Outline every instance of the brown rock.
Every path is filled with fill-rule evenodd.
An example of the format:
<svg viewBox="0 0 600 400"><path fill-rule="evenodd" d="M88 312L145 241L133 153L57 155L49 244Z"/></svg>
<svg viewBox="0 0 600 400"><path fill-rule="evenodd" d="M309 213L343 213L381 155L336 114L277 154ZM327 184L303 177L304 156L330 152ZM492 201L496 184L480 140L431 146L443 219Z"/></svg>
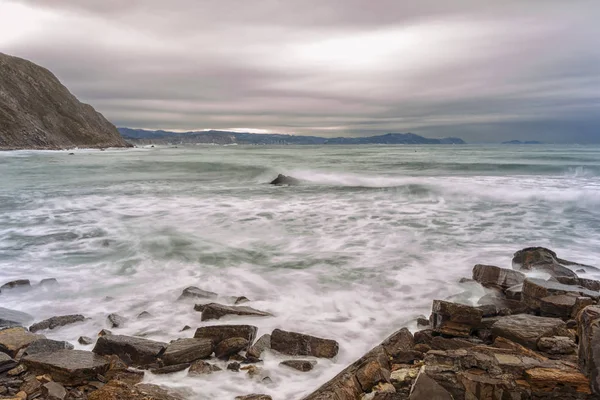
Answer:
<svg viewBox="0 0 600 400"><path fill-rule="evenodd" d="M212 292L203 290L193 286L185 288L179 298L179 300L190 299L212 299L216 298L219 294Z"/></svg>
<svg viewBox="0 0 600 400"><path fill-rule="evenodd" d="M215 303L211 303L203 306L201 320L204 321L214 319L219 319L225 316L230 315L247 316L264 317L273 316L270 313L262 311L246 306L231 306L223 305Z"/></svg>
<svg viewBox="0 0 600 400"><path fill-rule="evenodd" d="M8 282L0 286L0 291L4 291L5 290L18 288L21 289L27 289L31 287L31 285L30 280L26 279L18 279L20 280L16 280Z"/></svg>
<svg viewBox="0 0 600 400"><path fill-rule="evenodd" d="M571 317L576 319L581 311L582 310L586 307L590 305L594 305L595 304L594 300L588 297L580 297L576 298L575 304L573 308Z"/></svg>
<svg viewBox="0 0 600 400"><path fill-rule="evenodd" d="M133 385L142 382L145 374L143 371L138 370L131 368L123 368L113 369L111 368L105 375L106 381L116 380L124 382Z"/></svg>
<svg viewBox="0 0 600 400"><path fill-rule="evenodd" d="M566 370L551 368L535 368L525 371L525 376L528 383L529 383L533 390L544 392L554 392L557 387L567 387L571 388L576 392L586 394L590 394L590 381L582 374L575 370Z"/></svg>
<svg viewBox="0 0 600 400"><path fill-rule="evenodd" d="M111 328L119 328L124 326L126 322L126 319L120 315L115 313L112 313L108 315L107 319Z"/></svg>
<svg viewBox="0 0 600 400"><path fill-rule="evenodd" d="M123 382L114 380L109 382L100 389L89 394L88 400L184 400L184 397L171 393L159 386L148 384L141 384L133 385Z"/></svg>
<svg viewBox="0 0 600 400"><path fill-rule="evenodd" d="M248 325L215 325L211 326L206 326L197 329L194 336L196 338L207 338L212 340L215 345L226 339L234 337L241 337L246 339L250 342L253 342L256 336L257 331L257 327Z"/></svg>
<svg viewBox="0 0 600 400"><path fill-rule="evenodd" d="M166 349L162 357L162 359L166 365L172 365L176 364L189 363L199 359L207 358L213 353L213 343L211 339L205 338L187 338L185 339L179 339L168 344Z"/></svg>
<svg viewBox="0 0 600 400"><path fill-rule="evenodd" d="M550 354L574 354L577 349L577 345L571 338L563 336L555 336L553 337L543 337L538 340L537 346L540 351Z"/></svg>
<svg viewBox="0 0 600 400"><path fill-rule="evenodd" d="M538 270L546 272L556 277L558 276L577 277L576 273L563 265L579 265L579 264L559 259L553 251L542 247L531 247L519 251L515 253L512 261L514 266L522 270L529 271Z"/></svg>
<svg viewBox="0 0 600 400"><path fill-rule="evenodd" d="M530 308L535 311L540 311L540 300L543 298L554 295L570 295L576 297L584 296L586 297L590 297L596 300L600 299L600 292L595 292L579 286L563 284L555 281L547 281L540 279L532 278L528 278L523 281L522 301Z"/></svg>
<svg viewBox="0 0 600 400"><path fill-rule="evenodd" d="M472 273L473 275L473 279L481 284L485 287L491 287L503 289L507 289L511 287L522 283L525 278L524 274L518 271L510 269L505 269L494 266L478 264L474 266Z"/></svg>
<svg viewBox="0 0 600 400"><path fill-rule="evenodd" d="M296 356L310 356L326 358L332 358L336 356L340 347L337 342L333 340L320 338L303 334L275 329L271 335L271 348L274 350L284 354Z"/></svg>
<svg viewBox="0 0 600 400"><path fill-rule="evenodd" d="M385 339L382 343L382 345L389 357L401 364L403 359L414 357L414 349L415 341L411 332L406 328L402 328Z"/></svg>
<svg viewBox="0 0 600 400"><path fill-rule="evenodd" d="M63 400L67 397L67 392L65 388L60 383L54 382L48 382L43 385L42 390L42 394L49 400Z"/></svg>
<svg viewBox="0 0 600 400"><path fill-rule="evenodd" d="M153 341L141 338L122 335L107 335L99 338L96 343L93 352L100 355L109 355L113 354L118 356L124 361L131 364L141 366L152 364L157 362L158 357L162 355L167 346L167 343Z"/></svg>
<svg viewBox="0 0 600 400"><path fill-rule="evenodd" d="M553 295L542 298L539 300L540 306L540 316L568 319L570 318L577 299L576 297L568 295Z"/></svg>
<svg viewBox="0 0 600 400"><path fill-rule="evenodd" d="M237 338L229 338L222 341L215 347L215 355L217 358L226 359L231 356L239 352L248 348L249 343L247 339L243 338Z"/></svg>
<svg viewBox="0 0 600 400"><path fill-rule="evenodd" d="M85 317L82 315L67 315L63 316L58 316L52 317L46 320L34 324L29 328L30 332L36 332L40 330L51 329L75 323L84 321Z"/></svg>
<svg viewBox="0 0 600 400"><path fill-rule="evenodd" d="M476 308L460 304L439 300L433 300L432 313L430 318L433 331L439 333L451 336L468 337L472 329L478 326L482 318L482 312Z"/></svg>
<svg viewBox="0 0 600 400"><path fill-rule="evenodd" d="M433 337L433 330L431 329L427 329L415 332L414 337L414 343L419 344L426 344L430 345Z"/></svg>
<svg viewBox="0 0 600 400"><path fill-rule="evenodd" d="M249 348L246 354L246 357L253 357L259 359L264 351L271 348L271 334L264 334Z"/></svg>
<svg viewBox="0 0 600 400"><path fill-rule="evenodd" d="M18 352L36 340L44 338L44 336L31 333L22 327L15 327L6 329L0 331L0 351L5 353L12 357L16 357Z"/></svg>
<svg viewBox="0 0 600 400"><path fill-rule="evenodd" d="M271 396L270 396L263 394L249 394L251 395L239 396L235 397L235 400L272 400Z"/></svg>
<svg viewBox="0 0 600 400"><path fill-rule="evenodd" d="M355 376L360 386L364 392L370 392L372 388L376 385L380 383L390 383L390 371L382 366L382 365L377 359L368 361L358 369Z"/></svg>
<svg viewBox="0 0 600 400"><path fill-rule="evenodd" d="M409 400L454 400L451 394L434 380L429 377L425 372L421 371L417 377L411 389Z"/></svg>
<svg viewBox="0 0 600 400"><path fill-rule="evenodd" d="M517 285L516 285L509 288L504 291L505 295L508 300L513 300L520 301L521 299L523 285L522 283Z"/></svg>
<svg viewBox="0 0 600 400"><path fill-rule="evenodd" d="M457 338L445 338L440 336L436 336L432 338L431 344L431 348L437 350L452 350L462 348L467 348L476 346L478 344L468 340Z"/></svg>
<svg viewBox="0 0 600 400"><path fill-rule="evenodd" d="M78 340L78 344L79 343L83 345L90 345L94 343L94 341L93 339L86 336L80 336Z"/></svg>
<svg viewBox="0 0 600 400"><path fill-rule="evenodd" d="M519 314L500 318L492 325L492 332L494 336L501 336L531 349L536 350L538 340L543 337L560 336L565 335L567 330L565 322L559 319L535 316L526 314Z"/></svg>
<svg viewBox="0 0 600 400"><path fill-rule="evenodd" d="M493 305L496 309L496 314L502 315L506 315L517 314L527 312L528 308L525 304L519 301L514 300L510 300L500 294L487 294L478 300L478 304L485 305ZM483 317L490 317L495 316L484 312Z"/></svg>
<svg viewBox="0 0 600 400"><path fill-rule="evenodd" d="M600 396L600 306L586 306L579 314L577 319L578 323L577 335L579 339L578 356L578 363L581 371L590 378L592 390L594 394Z"/></svg>
<svg viewBox="0 0 600 400"><path fill-rule="evenodd" d="M93 378L98 374L103 374L109 369L109 361L104 357L99 356L91 352L76 350L61 350L51 353L40 353L23 357L22 361L29 369L37 374L49 374L53 377L54 381L70 385L76 385Z"/></svg>
<svg viewBox="0 0 600 400"><path fill-rule="evenodd" d="M219 367L208 363L202 360L198 360L192 364L188 372L188 376L195 376L209 374L222 370Z"/></svg>
<svg viewBox="0 0 600 400"><path fill-rule="evenodd" d="M162 367L156 368L149 370L154 374L160 375L163 374L169 374L182 371L190 367L191 363L182 363L180 364L175 364L169 365Z"/></svg>
<svg viewBox="0 0 600 400"><path fill-rule="evenodd" d="M286 366L302 372L307 372L312 370L317 363L315 362L317 361L305 360L287 360L282 362L281 361L280 365Z"/></svg>
<svg viewBox="0 0 600 400"><path fill-rule="evenodd" d="M17 361L15 360L7 354L2 352L0 352L0 373L2 373L12 369L17 365Z"/></svg>

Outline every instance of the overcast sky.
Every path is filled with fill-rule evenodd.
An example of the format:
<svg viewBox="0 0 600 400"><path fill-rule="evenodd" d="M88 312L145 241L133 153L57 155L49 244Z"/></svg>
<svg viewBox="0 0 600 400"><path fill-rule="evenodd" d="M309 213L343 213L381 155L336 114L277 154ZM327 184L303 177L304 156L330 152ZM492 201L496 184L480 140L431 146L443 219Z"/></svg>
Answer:
<svg viewBox="0 0 600 400"><path fill-rule="evenodd" d="M93 105L117 126L181 130L247 128L277 132L331 136L410 132L432 137L458 136L470 142L527 139L551 142L600 142L600 1L524 1L274 0L21 0L0 0L0 52L27 58L52 70L78 98Z"/></svg>

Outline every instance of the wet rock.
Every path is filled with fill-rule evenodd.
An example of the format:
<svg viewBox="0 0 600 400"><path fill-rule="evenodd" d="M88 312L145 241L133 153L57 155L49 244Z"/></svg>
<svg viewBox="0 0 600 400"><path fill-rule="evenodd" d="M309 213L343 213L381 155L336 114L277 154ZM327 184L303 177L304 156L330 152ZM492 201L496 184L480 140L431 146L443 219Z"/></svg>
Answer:
<svg viewBox="0 0 600 400"><path fill-rule="evenodd" d="M299 333L284 331L276 328L271 335L271 348L274 350L284 354L296 356L310 356L326 358L332 358L336 356L340 347L337 342L333 340L316 337Z"/></svg>
<svg viewBox="0 0 600 400"><path fill-rule="evenodd" d="M579 314L577 319L578 323L577 335L579 339L578 356L578 363L581 371L590 378L592 391L596 394L600 396L600 306L586 306Z"/></svg>
<svg viewBox="0 0 600 400"><path fill-rule="evenodd" d="M154 374L160 375L163 374L169 374L182 371L190 367L191 363L182 363L180 364L175 364L169 365L162 367L156 368L149 370Z"/></svg>
<svg viewBox="0 0 600 400"><path fill-rule="evenodd" d="M251 395L239 396L235 397L235 400L272 400L272 397L268 395L262 394L249 394Z"/></svg>
<svg viewBox="0 0 600 400"><path fill-rule="evenodd" d="M35 341L44 338L44 336L31 333L22 327L15 327L9 328L0 331L0 351L5 353L14 358L20 350L25 348Z"/></svg>
<svg viewBox="0 0 600 400"><path fill-rule="evenodd" d="M434 336L431 341L431 349L438 350L452 350L456 349L473 347L478 344L472 341L464 339L458 338L445 338L441 336Z"/></svg>
<svg viewBox="0 0 600 400"><path fill-rule="evenodd" d="M190 368L188 372L188 376L196 376L210 374L214 372L221 371L221 368L215 365L206 362L202 360L198 360L193 363Z"/></svg>
<svg viewBox="0 0 600 400"><path fill-rule="evenodd" d="M158 357L162 355L167 346L166 343L140 338L122 335L107 335L99 338L96 343L93 352L99 355L109 355L113 354L118 356L124 361L133 365L142 366L152 364L157 362Z"/></svg>
<svg viewBox="0 0 600 400"><path fill-rule="evenodd" d="M570 388L573 392L586 394L590 394L590 381L581 373L574 370L566 370L554 368L534 368L525 371L525 377L532 390L540 392L544 392L548 393L555 392L557 388Z"/></svg>
<svg viewBox="0 0 600 400"><path fill-rule="evenodd" d="M275 179L270 182L271 185L283 186L284 185L294 186L302 184L301 183L301 181L295 178L281 174L278 174L278 175Z"/></svg>
<svg viewBox="0 0 600 400"><path fill-rule="evenodd" d="M186 331L191 329L192 328L188 325L185 325L181 330L181 332Z"/></svg>
<svg viewBox="0 0 600 400"><path fill-rule="evenodd" d="M123 382L114 380L109 382L100 389L89 394L88 400L175 400L183 400L184 397L170 392L156 385L148 384L141 384L133 385Z"/></svg>
<svg viewBox="0 0 600 400"><path fill-rule="evenodd" d="M430 345L433 337L433 330L431 329L427 329L415 332L414 337L414 343L417 344L426 344Z"/></svg>
<svg viewBox="0 0 600 400"><path fill-rule="evenodd" d="M525 278L524 274L516 270L500 268L495 266L478 264L474 266L472 273L473 279L485 287L499 288L503 290L522 283Z"/></svg>
<svg viewBox="0 0 600 400"><path fill-rule="evenodd" d="M370 392L373 388L375 386L380 383L390 383L390 372L388 369L384 368L380 360L374 359L368 361L361 366L360 366L355 375L358 382L363 392Z"/></svg>
<svg viewBox="0 0 600 400"><path fill-rule="evenodd" d="M228 338L237 337L245 338L250 343L254 341L257 331L257 327L248 325L213 325L202 327L197 329L194 336L196 338L207 338L213 341L215 345Z"/></svg>
<svg viewBox="0 0 600 400"><path fill-rule="evenodd" d="M187 338L183 339L179 339L169 344L168 345L162 357L163 362L167 365L172 365L176 364L189 363L201 359L209 357L213 351L213 343L211 339L205 338Z"/></svg>
<svg viewBox="0 0 600 400"><path fill-rule="evenodd" d="M246 357L253 357L259 359L264 351L271 348L271 334L264 334L249 348L246 354Z"/></svg>
<svg viewBox="0 0 600 400"><path fill-rule="evenodd" d="M44 287L53 287L58 286L58 282L57 279L53 278L45 278L47 279L42 279L39 284L39 286Z"/></svg>
<svg viewBox="0 0 600 400"><path fill-rule="evenodd" d="M264 317L273 316L270 313L262 311L246 306L228 306L215 303L211 303L203 306L201 320L204 321L214 319L219 319L222 317L229 315L248 316Z"/></svg>
<svg viewBox="0 0 600 400"><path fill-rule="evenodd" d="M429 319L423 316L418 318L417 319L417 326L422 328L423 327L429 327L430 324Z"/></svg>
<svg viewBox="0 0 600 400"><path fill-rule="evenodd" d="M577 298L576 299L575 304L572 311L571 317L575 319L576 319L582 309L583 310L585 307L596 304L596 302L592 299L588 297L579 297Z"/></svg>
<svg viewBox="0 0 600 400"><path fill-rule="evenodd" d="M94 343L94 341L92 338L85 336L80 336L78 340L78 344L79 343L83 345L90 345Z"/></svg>
<svg viewBox="0 0 600 400"><path fill-rule="evenodd" d="M70 350L75 349L73 345L65 341L57 341L49 339L39 339L31 343L25 350L24 354L27 355L52 352L60 350Z"/></svg>
<svg viewBox="0 0 600 400"><path fill-rule="evenodd" d="M540 316L568 319L570 318L577 298L569 295L554 295L542 298L539 300L540 306Z"/></svg>
<svg viewBox="0 0 600 400"><path fill-rule="evenodd" d="M522 301L531 309L535 311L540 311L540 300L546 297L556 295L570 295L574 297L589 297L595 300L600 299L600 292L590 291L590 290L580 286L563 284L555 281L547 281L540 279L532 278L528 278L523 281Z"/></svg>
<svg viewBox="0 0 600 400"><path fill-rule="evenodd" d="M415 342L412 333L406 328L402 328L386 338L381 345L388 356L396 363L404 363L409 362L420 357L418 353L414 351Z"/></svg>
<svg viewBox="0 0 600 400"><path fill-rule="evenodd" d="M42 389L42 385L34 376L30 375L24 378L24 382L21 386L19 390L26 393L28 397L35 398L41 395Z"/></svg>
<svg viewBox="0 0 600 400"><path fill-rule="evenodd" d="M233 363L229 363L226 368L228 369L226 370L230 370L235 372L239 372L241 366L240 363L236 362L231 362Z"/></svg>
<svg viewBox="0 0 600 400"><path fill-rule="evenodd" d="M213 299L219 296L218 294L213 292L203 290L193 286L191 286L184 289L178 300L191 299Z"/></svg>
<svg viewBox="0 0 600 400"><path fill-rule="evenodd" d="M312 370L317 363L315 362L317 361L307 360L287 360L282 362L279 364L303 372L307 372Z"/></svg>
<svg viewBox="0 0 600 400"><path fill-rule="evenodd" d="M522 284L515 285L505 290L504 293L507 299L510 300L520 301L522 292L523 284L521 283Z"/></svg>
<svg viewBox="0 0 600 400"><path fill-rule="evenodd" d="M0 352L0 374L16 367L18 363L11 357L7 354Z"/></svg>
<svg viewBox="0 0 600 400"><path fill-rule="evenodd" d="M478 304L485 305L491 305L495 307L497 315L507 315L523 313L527 311L528 307L520 301L506 299L502 294L487 294L478 300ZM486 313L483 309L483 317L489 317L494 316L489 312Z"/></svg>
<svg viewBox="0 0 600 400"><path fill-rule="evenodd" d="M152 317L152 316L149 312L145 311L142 311L137 317L137 319L144 319Z"/></svg>
<svg viewBox="0 0 600 400"><path fill-rule="evenodd" d="M421 371L415 381L411 390L409 400L454 400L451 394L434 380L429 377L425 372Z"/></svg>
<svg viewBox="0 0 600 400"><path fill-rule="evenodd" d="M112 368L106 373L105 378L106 381L116 380L128 383L129 384L134 385L143 381L145 373L139 370L131 368L114 368L110 367Z"/></svg>
<svg viewBox="0 0 600 400"><path fill-rule="evenodd" d="M29 369L37 374L48 374L52 376L54 381L70 385L76 385L92 379L99 374L104 374L108 369L110 365L108 360L91 352L76 350L61 350L50 353L41 353L30 355L23 357L22 361Z"/></svg>
<svg viewBox="0 0 600 400"><path fill-rule="evenodd" d="M482 318L482 312L476 308L460 304L439 300L434 300L430 320L434 332L451 336L468 337L471 331L474 327L478 326Z"/></svg>
<svg viewBox="0 0 600 400"><path fill-rule="evenodd" d="M112 331L105 329L103 329L98 333L98 337L108 336L113 334Z"/></svg>
<svg viewBox="0 0 600 400"><path fill-rule="evenodd" d="M0 308L0 329L7 327L24 326L30 323L34 318L30 315L26 313L1 307Z"/></svg>
<svg viewBox="0 0 600 400"><path fill-rule="evenodd" d="M56 316L32 325L29 329L32 332L36 332L41 330L52 329L75 323L84 321L85 317L82 315L67 315L63 316Z"/></svg>
<svg viewBox="0 0 600 400"><path fill-rule="evenodd" d="M515 342L533 350L537 349L538 340L543 337L562 336L568 336L566 325L562 320L553 318L541 317L525 314L519 314L499 318L492 326L492 332L494 336L500 336Z"/></svg>
<svg viewBox="0 0 600 400"><path fill-rule="evenodd" d="M45 383L42 387L42 394L49 400L63 400L67 397L67 392L63 385L54 381Z"/></svg>
<svg viewBox="0 0 600 400"><path fill-rule="evenodd" d="M237 305L249 302L251 300L244 296L239 296L237 297L232 297L231 300L234 304L235 305Z"/></svg>
<svg viewBox="0 0 600 400"><path fill-rule="evenodd" d="M0 291L8 290L13 289L29 289L31 286L31 282L27 279L18 279L20 280L16 280L8 282L0 286Z"/></svg>
<svg viewBox="0 0 600 400"><path fill-rule="evenodd" d="M18 364L16 367L8 371L7 374L9 376L17 376L27 372L27 368L26 365L22 364Z"/></svg>
<svg viewBox="0 0 600 400"><path fill-rule="evenodd" d="M215 348L215 355L217 358L226 359L230 356L234 355L243 350L247 349L249 345L249 341L244 338L233 337L224 340L217 344Z"/></svg>
<svg viewBox="0 0 600 400"><path fill-rule="evenodd" d="M111 328L119 328L124 326L126 321L127 320L123 317L115 313L112 313L108 315L107 319Z"/></svg>
<svg viewBox="0 0 600 400"><path fill-rule="evenodd" d="M493 304L485 304L481 305L474 307L482 312L482 317L493 317L498 315L498 308Z"/></svg>
<svg viewBox="0 0 600 400"><path fill-rule="evenodd" d="M577 277L576 273L564 265L579 265L576 263L559 259L553 251L542 247L531 247L516 252L512 260L513 266L525 271L543 271L555 277L563 276L568 277Z"/></svg>
<svg viewBox="0 0 600 400"><path fill-rule="evenodd" d="M553 337L543 337L538 340L537 346L539 350L546 353L555 355L558 354L574 354L577 349L577 345L571 338L563 336L555 336Z"/></svg>

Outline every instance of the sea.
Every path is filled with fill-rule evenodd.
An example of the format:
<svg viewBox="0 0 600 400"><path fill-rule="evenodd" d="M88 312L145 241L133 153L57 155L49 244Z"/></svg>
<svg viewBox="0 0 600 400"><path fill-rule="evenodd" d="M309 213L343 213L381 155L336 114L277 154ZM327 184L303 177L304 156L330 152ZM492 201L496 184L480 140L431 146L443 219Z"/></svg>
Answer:
<svg viewBox="0 0 600 400"><path fill-rule="evenodd" d="M191 399L228 399L252 393L266 393L277 399L301 399L402 326L417 330L416 317L429 316L432 300L458 296L474 305L484 291L475 285L458 282L461 277L470 277L473 266L479 263L511 268L512 253L527 246L546 246L563 258L600 267L600 147L545 145L428 145L366 146L162 146L128 149L0 152L0 284L17 279L31 279L33 290L4 290L0 295L0 307L29 313L35 322L57 315L82 314L88 318L84 322L42 332L50 338L69 341L78 349L92 350L76 341L81 335L95 338L100 330L109 328L106 315L116 312L128 321L113 334L135 335L166 342L182 337L192 337L197 327L216 324L250 324L258 327L258 337L277 328L338 340L340 351L334 360L320 359L312 371L303 373L278 365L292 357L266 352L259 377L249 378L245 372L224 371L201 377L188 377L185 371L167 375L146 374L145 381L176 389ZM194 301L177 301L183 289L192 285L219 294L218 303L231 304L231 296L247 296L249 306L274 314L268 318L231 317L201 322L201 313L194 311ZM302 180L301 186L273 186L268 183L280 173ZM35 287L44 278L57 278L59 286ZM151 314L150 318L136 318L143 310Z"/></svg>

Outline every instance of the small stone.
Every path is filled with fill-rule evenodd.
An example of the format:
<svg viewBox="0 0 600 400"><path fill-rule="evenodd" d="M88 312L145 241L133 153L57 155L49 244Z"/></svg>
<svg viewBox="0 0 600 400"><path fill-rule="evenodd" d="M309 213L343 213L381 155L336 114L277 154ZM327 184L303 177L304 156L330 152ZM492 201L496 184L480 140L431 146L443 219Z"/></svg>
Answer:
<svg viewBox="0 0 600 400"><path fill-rule="evenodd" d="M107 319L111 328L119 328L124 326L125 325L126 319L123 317L115 313L113 313L108 315Z"/></svg>
<svg viewBox="0 0 600 400"><path fill-rule="evenodd" d="M36 377L36 379L42 383L42 384L53 381L52 377L48 374L44 374Z"/></svg>
<svg viewBox="0 0 600 400"><path fill-rule="evenodd" d="M54 382L48 382L43 385L42 391L43 395L47 397L50 400L64 400L67 394L66 389L60 383Z"/></svg>
<svg viewBox="0 0 600 400"><path fill-rule="evenodd" d="M243 296L238 296L240 297L235 298L234 303L236 305L245 303L250 301L247 297Z"/></svg>
<svg viewBox="0 0 600 400"><path fill-rule="evenodd" d="M108 336L113 334L112 331L106 329L102 329L98 334L99 337Z"/></svg>
<svg viewBox="0 0 600 400"><path fill-rule="evenodd" d="M251 357L259 359L264 351L271 348L271 334L264 334L249 348L246 354L246 357Z"/></svg>
<svg viewBox="0 0 600 400"><path fill-rule="evenodd" d="M181 332L186 331L192 328L188 325L185 325L181 330Z"/></svg>
<svg viewBox="0 0 600 400"><path fill-rule="evenodd" d="M27 371L27 366L23 364L19 364L14 368L11 369L6 373L10 376L17 376Z"/></svg>
<svg viewBox="0 0 600 400"><path fill-rule="evenodd" d="M18 391L20 392L16 393L16 398L19 399L26 400L28 396L26 392L22 391Z"/></svg>
<svg viewBox="0 0 600 400"><path fill-rule="evenodd" d="M271 348L283 354L295 356L309 356L327 358L332 358L336 356L339 350L339 345L336 341L312 336L294 332L287 332L276 328L271 335Z"/></svg>
<svg viewBox="0 0 600 400"><path fill-rule="evenodd" d="M215 365L206 362L202 360L198 360L192 364L188 372L188 376L196 376L201 375L210 374L214 372L221 371L221 368Z"/></svg>
<svg viewBox="0 0 600 400"><path fill-rule="evenodd" d="M82 315L67 315L63 316L56 316L40 322L34 324L29 328L30 332L36 332L40 330L53 329L64 326L66 325L84 321L85 317Z"/></svg>
<svg viewBox="0 0 600 400"><path fill-rule="evenodd" d="M229 338L222 341L215 347L215 357L223 359L229 358L228 357L248 348L249 343L247 339L234 337L235 338Z"/></svg>
<svg viewBox="0 0 600 400"><path fill-rule="evenodd" d="M245 306L228 306L220 304L215 303L211 303L203 306L201 320L204 321L214 319L219 319L225 316L229 315L246 316L263 317L267 317L272 316L272 314L249 307Z"/></svg>
<svg viewBox="0 0 600 400"><path fill-rule="evenodd" d="M144 319L152 317L152 316L149 312L145 311L142 311L137 317L137 319Z"/></svg>
<svg viewBox="0 0 600 400"><path fill-rule="evenodd" d="M212 299L218 297L217 293L212 292L203 290L193 286L191 286L184 289L178 300L191 299Z"/></svg>
<svg viewBox="0 0 600 400"><path fill-rule="evenodd" d="M79 343L83 345L90 345L94 343L94 341L92 338L85 336L80 336L78 340L78 344Z"/></svg>
<svg viewBox="0 0 600 400"><path fill-rule="evenodd" d="M232 362L227 365L227 370L230 370L235 372L239 372L241 366L240 365L238 362Z"/></svg>
<svg viewBox="0 0 600 400"><path fill-rule="evenodd" d="M246 365L248 366L241 367L240 370L246 371L249 377L252 378L261 374L261 369L254 365Z"/></svg>
<svg viewBox="0 0 600 400"><path fill-rule="evenodd" d="M317 363L316 361L306 360L288 360L281 362L280 365L286 366L302 372L307 372L312 370Z"/></svg>

